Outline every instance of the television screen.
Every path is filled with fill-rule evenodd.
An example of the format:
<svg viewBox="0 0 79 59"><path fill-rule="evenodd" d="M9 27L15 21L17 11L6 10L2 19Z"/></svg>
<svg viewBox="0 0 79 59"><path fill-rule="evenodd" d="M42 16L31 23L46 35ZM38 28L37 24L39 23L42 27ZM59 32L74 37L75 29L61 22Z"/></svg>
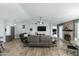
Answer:
<svg viewBox="0 0 79 59"><path fill-rule="evenodd" d="M39 31L46 31L46 26L38 26L37 29Z"/></svg>
<svg viewBox="0 0 79 59"><path fill-rule="evenodd" d="M53 32L56 32L56 29L53 29Z"/></svg>
<svg viewBox="0 0 79 59"><path fill-rule="evenodd" d="M53 34L56 34L56 31L58 30L54 29L53 30Z"/></svg>

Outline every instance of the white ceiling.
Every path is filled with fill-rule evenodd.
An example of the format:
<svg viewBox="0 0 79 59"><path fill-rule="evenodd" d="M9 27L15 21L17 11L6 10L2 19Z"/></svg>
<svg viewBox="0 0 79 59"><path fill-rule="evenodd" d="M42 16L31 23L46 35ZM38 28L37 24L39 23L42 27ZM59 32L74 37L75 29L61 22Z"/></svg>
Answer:
<svg viewBox="0 0 79 59"><path fill-rule="evenodd" d="M19 3L21 4L15 3L8 3L4 4L6 3L2 4L0 2L0 19L3 19L7 21L8 22L22 22L22 21L26 22L24 21L28 22L26 21L30 22L31 21L32 23L32 20L36 20L35 21L39 19L40 15L42 18L42 20L49 22L55 25L59 23L65 22L66 21L73 20L77 18L79 18L79 4L77 3L64 3L66 4L62 3L64 4L60 3Z"/></svg>
<svg viewBox="0 0 79 59"><path fill-rule="evenodd" d="M28 14L24 11L25 10L21 8L19 4L11 3L3 3L5 4L1 3L3 4L0 3L0 19L3 19L7 21L8 22L21 21L25 19L28 19Z"/></svg>

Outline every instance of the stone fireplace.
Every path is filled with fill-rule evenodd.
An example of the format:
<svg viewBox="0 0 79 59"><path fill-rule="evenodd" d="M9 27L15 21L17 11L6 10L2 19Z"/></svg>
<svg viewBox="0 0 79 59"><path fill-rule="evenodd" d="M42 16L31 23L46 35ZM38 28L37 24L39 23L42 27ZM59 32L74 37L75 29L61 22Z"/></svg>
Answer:
<svg viewBox="0 0 79 59"><path fill-rule="evenodd" d="M70 22L65 22L63 25L63 29L64 39L68 41L75 39L74 38L74 22L72 21L68 21Z"/></svg>

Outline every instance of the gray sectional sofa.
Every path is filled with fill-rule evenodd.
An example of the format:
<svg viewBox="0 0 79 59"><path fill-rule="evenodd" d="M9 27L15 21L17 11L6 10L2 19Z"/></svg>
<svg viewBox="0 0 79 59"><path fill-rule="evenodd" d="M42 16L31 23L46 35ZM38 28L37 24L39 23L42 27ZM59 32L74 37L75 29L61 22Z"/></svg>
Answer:
<svg viewBox="0 0 79 59"><path fill-rule="evenodd" d="M46 46L51 47L52 43L52 37L45 35L31 35L29 36L28 37L28 45L31 46Z"/></svg>

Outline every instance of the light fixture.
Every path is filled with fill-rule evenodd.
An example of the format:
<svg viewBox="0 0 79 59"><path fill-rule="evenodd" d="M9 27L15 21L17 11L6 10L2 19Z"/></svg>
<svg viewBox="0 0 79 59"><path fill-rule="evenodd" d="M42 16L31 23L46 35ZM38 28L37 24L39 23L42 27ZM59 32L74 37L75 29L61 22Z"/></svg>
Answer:
<svg viewBox="0 0 79 59"><path fill-rule="evenodd" d="M39 21L38 21L34 24L44 24L43 20L42 22L42 17L40 17Z"/></svg>

